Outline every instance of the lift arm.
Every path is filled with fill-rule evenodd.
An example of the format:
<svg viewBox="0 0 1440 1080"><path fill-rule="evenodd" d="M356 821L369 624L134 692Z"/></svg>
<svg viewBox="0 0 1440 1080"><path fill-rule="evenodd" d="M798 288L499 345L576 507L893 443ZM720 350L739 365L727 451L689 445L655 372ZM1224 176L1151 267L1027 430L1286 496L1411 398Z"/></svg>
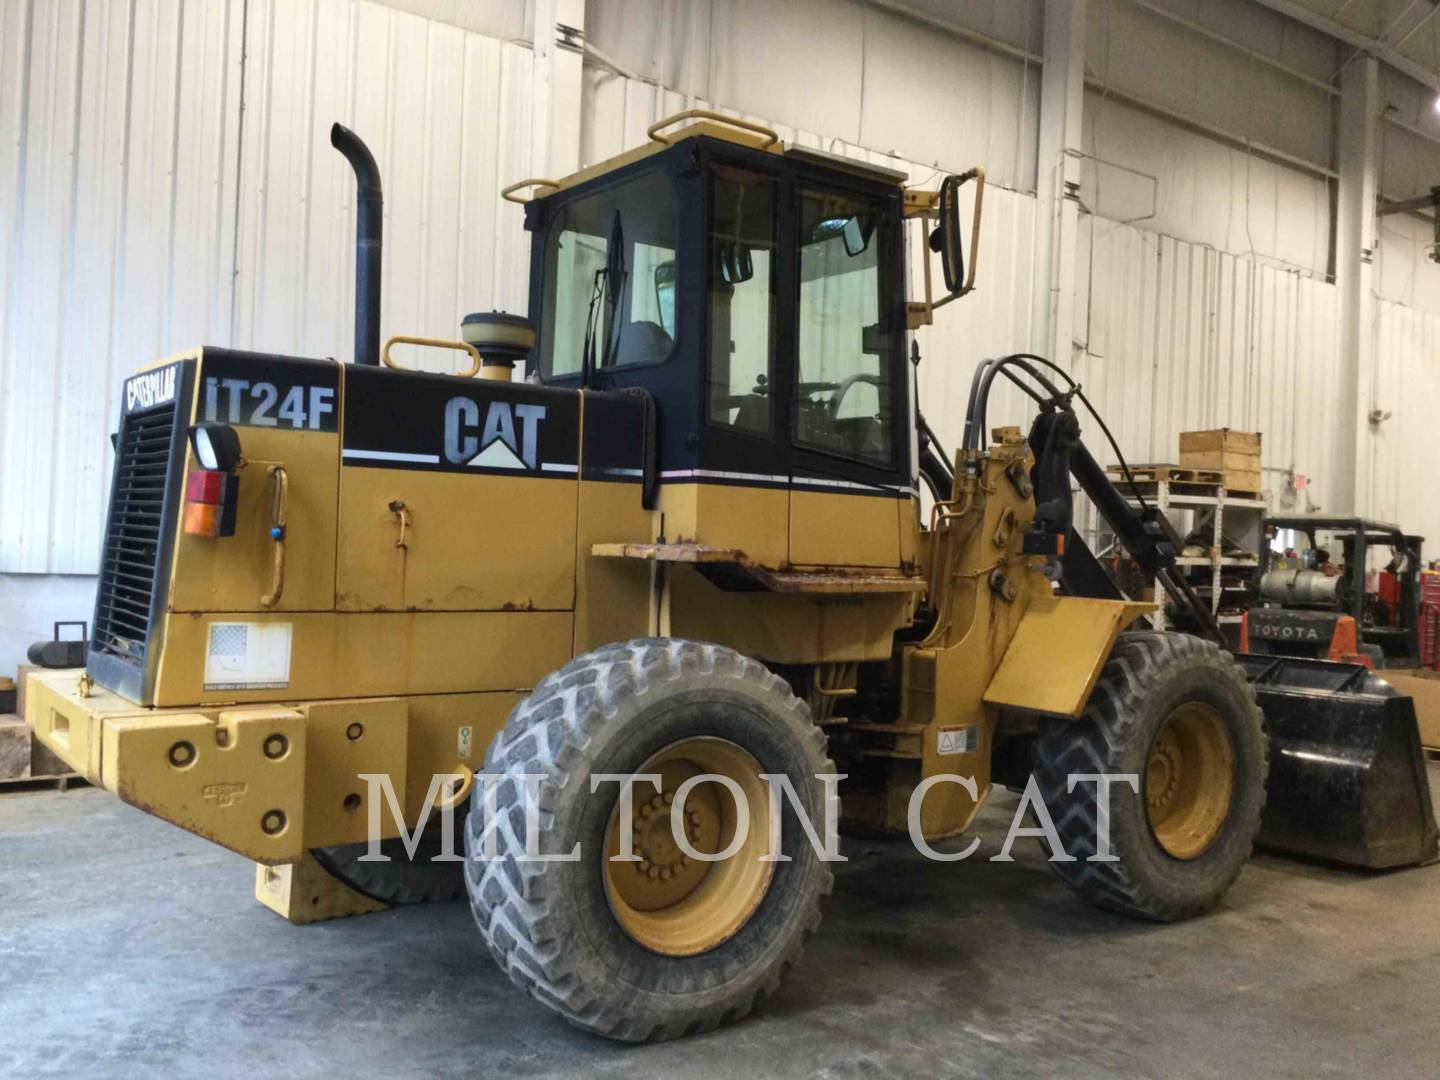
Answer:
<svg viewBox="0 0 1440 1080"><path fill-rule="evenodd" d="M1078 421L1072 408L1044 408L1037 417L1028 437L1036 463L1032 473L1037 514L1026 550L1059 555L1062 586L1074 595L1117 599L1120 593L1073 526L1072 476L1140 568L1162 586L1177 610L1176 623L1225 647L1223 634L1211 611L1176 568L1175 561L1182 544L1171 523L1158 508L1147 506L1137 512L1091 455L1080 438Z"/></svg>

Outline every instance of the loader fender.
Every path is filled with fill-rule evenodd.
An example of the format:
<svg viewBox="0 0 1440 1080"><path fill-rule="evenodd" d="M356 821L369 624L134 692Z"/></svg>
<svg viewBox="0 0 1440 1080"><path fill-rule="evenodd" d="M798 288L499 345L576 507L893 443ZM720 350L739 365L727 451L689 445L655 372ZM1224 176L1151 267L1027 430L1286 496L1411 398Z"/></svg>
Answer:
<svg viewBox="0 0 1440 1080"><path fill-rule="evenodd" d="M1156 608L1154 604L1064 596L1038 596L1031 601L983 696L984 704L1079 718L1119 634Z"/></svg>

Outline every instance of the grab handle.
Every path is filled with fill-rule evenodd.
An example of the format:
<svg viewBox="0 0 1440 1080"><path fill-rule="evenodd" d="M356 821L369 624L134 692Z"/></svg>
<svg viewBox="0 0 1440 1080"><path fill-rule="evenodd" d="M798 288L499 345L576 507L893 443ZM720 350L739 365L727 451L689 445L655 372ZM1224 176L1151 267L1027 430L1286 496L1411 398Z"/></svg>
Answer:
<svg viewBox="0 0 1440 1080"><path fill-rule="evenodd" d="M481 370L482 360L478 350L470 343L406 335L395 335L386 341L382 351L382 360L385 366L398 370L412 370L395 363L389 354L393 344L410 344L428 347L449 349L468 352L472 359L472 365L468 370L452 373L457 377L467 378L475 375Z"/></svg>
<svg viewBox="0 0 1440 1080"><path fill-rule="evenodd" d="M751 121L732 117L712 110L700 109L691 109L674 114L659 121L647 128L647 135L650 139L669 145L673 140L658 133L663 129L686 119L703 119L710 120L767 137L761 148L762 150L780 142L780 135L770 127Z"/></svg>

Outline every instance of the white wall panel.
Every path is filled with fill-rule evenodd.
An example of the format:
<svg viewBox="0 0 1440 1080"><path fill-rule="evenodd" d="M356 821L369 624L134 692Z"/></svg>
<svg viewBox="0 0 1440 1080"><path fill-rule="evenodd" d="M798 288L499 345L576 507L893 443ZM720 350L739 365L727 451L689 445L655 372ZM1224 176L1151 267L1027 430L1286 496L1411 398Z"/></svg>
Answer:
<svg viewBox="0 0 1440 1080"><path fill-rule="evenodd" d="M1087 64L1102 83L1200 122L1254 140L1321 166L1329 162L1332 133L1330 97L1324 90L1260 60L1260 56L1281 61L1324 83L1339 64L1333 41L1251 3L1222 0L1158 3L1154 0L1091 0L1087 8ZM1194 21L1207 15L1217 32L1232 39L1239 48L1230 48L1152 10L1158 7Z"/></svg>
<svg viewBox="0 0 1440 1080"><path fill-rule="evenodd" d="M0 507L0 572L67 573L92 571L100 543L101 506L110 471L109 433L118 411L116 393L122 378L144 362L193 342L228 338L238 92L239 0L186 3L175 0L10 0L0 6Z"/></svg>
<svg viewBox="0 0 1440 1080"><path fill-rule="evenodd" d="M505 41L532 41L534 14L534 0L378 0L387 6L432 20L445 23Z"/></svg>
<svg viewBox="0 0 1440 1080"><path fill-rule="evenodd" d="M1088 346L1077 372L1089 394L1106 417L1127 457L1132 461L1176 461L1179 431L1227 426L1263 432L1264 465L1276 469L1292 469L1313 479L1311 497L1322 507L1336 471L1333 432L1337 421L1333 389L1339 361L1336 289L1322 281L1135 228L1089 218L1093 264L1089 281ZM1265 485L1283 500L1281 476L1267 472ZM1101 457L1095 434L1089 440Z"/></svg>
<svg viewBox="0 0 1440 1080"><path fill-rule="evenodd" d="M1361 486L1368 496L1365 508L1370 515L1400 524L1404 529L1427 537L1427 558L1434 559L1440 551L1440 499L1436 498L1435 429L1440 417L1440 316L1386 301L1378 304L1376 362L1370 399L1361 404L1391 415L1370 427L1369 481Z"/></svg>
<svg viewBox="0 0 1440 1080"><path fill-rule="evenodd" d="M1328 263L1330 200L1327 182L1183 128L1090 90L1086 93L1083 148L1102 164L1086 163L1081 198L1097 215L1137 223L1143 227L1230 252L1293 264L1309 272L1324 274ZM1154 184L1146 184L1126 169L1155 178Z"/></svg>
<svg viewBox="0 0 1440 1080"><path fill-rule="evenodd" d="M840 140L957 171L983 160L996 182L1026 191L1034 188L1039 71L1010 56L999 55L935 27L861 0L627 0L623 3L592 3L587 14L587 36L597 47L634 73L679 92ZM1041 4L1033 0L932 0L912 6L940 20L1034 52L1040 51Z"/></svg>
<svg viewBox="0 0 1440 1080"><path fill-rule="evenodd" d="M1377 217L1378 240L1374 250L1375 271L1373 278L1376 294L1380 297L1432 315L1440 315L1440 266L1430 256L1435 240L1434 223L1406 214ZM1440 167L1434 175L1440 181Z"/></svg>
<svg viewBox="0 0 1440 1080"><path fill-rule="evenodd" d="M532 54L529 49L369 3L346 0L252 0L239 212L240 257L235 344L241 347L350 359L353 344L355 184L348 162L330 146L329 129L336 120L356 130L375 154L384 185L385 217L381 337L399 333L455 339L464 313L479 309L525 310L529 246L521 208L498 198L500 187L529 173L529 125ZM453 370L464 358L454 352L396 348L396 360L428 370Z"/></svg>
<svg viewBox="0 0 1440 1080"><path fill-rule="evenodd" d="M0 573L89 573L98 552L118 388L124 377L151 360L200 343L348 358L353 328L354 180L346 162L329 146L329 124L338 119L357 129L376 153L387 189L383 332L455 338L463 313L482 308L525 310L528 246L521 210L497 197L500 185L529 172L530 49L360 0L115 0L14 0L0 5L0 506ZM415 351L406 360L436 371L454 366L455 354ZM242 33L247 39L241 130Z"/></svg>

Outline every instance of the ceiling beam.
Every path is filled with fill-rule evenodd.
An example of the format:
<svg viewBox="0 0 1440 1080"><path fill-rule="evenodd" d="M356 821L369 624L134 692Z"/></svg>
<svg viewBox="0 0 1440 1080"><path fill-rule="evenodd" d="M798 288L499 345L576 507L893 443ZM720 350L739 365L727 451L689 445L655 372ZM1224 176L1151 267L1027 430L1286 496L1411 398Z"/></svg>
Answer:
<svg viewBox="0 0 1440 1080"><path fill-rule="evenodd" d="M1374 56L1381 61L1419 83L1440 93L1440 74L1425 67L1385 43L1342 24L1309 8L1296 0L1255 0L1261 5L1335 39L1343 42Z"/></svg>

